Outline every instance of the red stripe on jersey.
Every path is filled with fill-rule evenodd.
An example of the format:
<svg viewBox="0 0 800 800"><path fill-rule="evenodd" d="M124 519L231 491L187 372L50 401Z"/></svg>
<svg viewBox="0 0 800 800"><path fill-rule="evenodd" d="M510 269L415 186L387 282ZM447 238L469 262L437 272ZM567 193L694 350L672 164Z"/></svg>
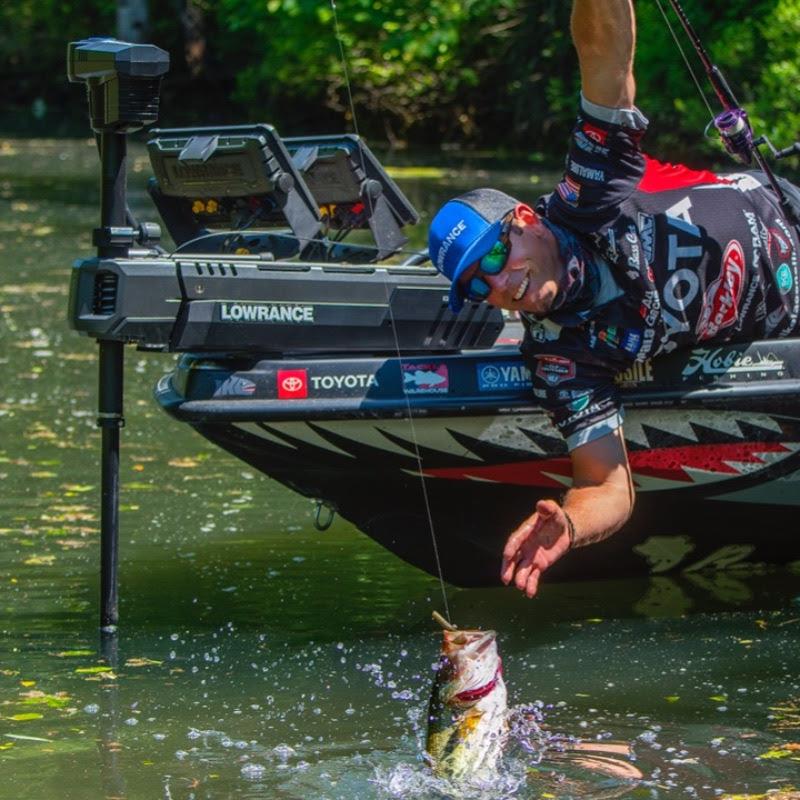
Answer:
<svg viewBox="0 0 800 800"><path fill-rule="evenodd" d="M653 159L645 155L645 172L637 188L641 192L653 193L684 188L702 184L710 184L729 183L729 181L707 170L694 170L682 165L675 165Z"/></svg>

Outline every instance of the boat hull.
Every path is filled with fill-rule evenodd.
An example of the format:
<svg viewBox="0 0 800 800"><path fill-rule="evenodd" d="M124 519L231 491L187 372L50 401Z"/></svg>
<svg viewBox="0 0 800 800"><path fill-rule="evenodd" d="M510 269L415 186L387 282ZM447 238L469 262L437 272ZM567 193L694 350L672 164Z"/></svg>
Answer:
<svg viewBox="0 0 800 800"><path fill-rule="evenodd" d="M491 351L442 357L425 363L419 358L332 359L237 362L191 356L160 383L155 396L168 412L193 426L201 435L296 492L319 499L400 558L431 574L437 574L432 530L445 578L457 586L497 585L502 547L507 535L531 513L538 498L560 496L570 485L569 457L563 442L524 386L525 374L515 348L500 346ZM623 529L604 543L572 552L548 573L549 580L568 580L693 571L751 564L800 562L797 516L800 501L800 414L795 343L785 342L732 347L709 361L708 350L674 359L660 372L642 368L621 387L627 412L624 428L637 495L635 512ZM302 397L287 397L278 375L299 378ZM727 364L724 374L693 367L699 363L714 371Z"/></svg>

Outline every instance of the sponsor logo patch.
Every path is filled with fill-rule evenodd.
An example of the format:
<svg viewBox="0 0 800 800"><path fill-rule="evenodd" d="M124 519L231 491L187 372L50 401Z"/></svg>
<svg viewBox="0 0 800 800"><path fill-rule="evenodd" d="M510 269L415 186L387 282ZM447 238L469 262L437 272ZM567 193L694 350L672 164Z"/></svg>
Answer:
<svg viewBox="0 0 800 800"><path fill-rule="evenodd" d="M779 290L781 294L788 294L792 289L794 282L791 267L786 263L781 264L776 273L776 279Z"/></svg>
<svg viewBox="0 0 800 800"><path fill-rule="evenodd" d="M622 337L621 344L622 349L632 355L636 355L640 350L642 343L642 332L635 330L625 330Z"/></svg>
<svg viewBox="0 0 800 800"><path fill-rule="evenodd" d="M583 132L579 130L574 133L574 141L576 146L583 151L593 155L600 155L606 157L609 155L609 148L602 146L591 139Z"/></svg>
<svg viewBox="0 0 800 800"><path fill-rule="evenodd" d="M575 399L570 402L569 405L570 410L574 412L578 412L582 411L588 407L590 400L590 394L587 392L586 394Z"/></svg>
<svg viewBox="0 0 800 800"><path fill-rule="evenodd" d="M577 206L579 201L580 193L580 187L572 181L565 180L559 183L556 187L556 191L563 201L570 205Z"/></svg>
<svg viewBox="0 0 800 800"><path fill-rule="evenodd" d="M438 363L418 363L410 364L405 363L401 364L404 390L406 394L446 394L449 390L449 376L447 364Z"/></svg>
<svg viewBox="0 0 800 800"><path fill-rule="evenodd" d="M256 391L256 384L251 380L235 375L231 375L217 388L213 395L214 397L235 396L252 396Z"/></svg>
<svg viewBox="0 0 800 800"><path fill-rule="evenodd" d="M773 353L762 354L759 350L752 353L740 350L726 350L722 347L714 350L700 349L692 351L689 361L682 371L681 376L685 379L697 373L709 376L725 376L729 378L738 378L746 379L754 375L771 375L780 377L786 369L785 362Z"/></svg>
<svg viewBox="0 0 800 800"><path fill-rule="evenodd" d="M599 183L605 183L605 173L603 170L583 165L571 159L569 163L569 168L570 172L577 177L586 180Z"/></svg>
<svg viewBox="0 0 800 800"><path fill-rule="evenodd" d="M597 335L599 340L614 348L618 347L620 343L620 330L615 326L610 326L600 330Z"/></svg>
<svg viewBox="0 0 800 800"><path fill-rule="evenodd" d="M560 356L550 355L536 356L538 363L536 371L536 376L551 386L556 386L563 382L573 379L576 374L576 369L575 362L571 360Z"/></svg>
<svg viewBox="0 0 800 800"><path fill-rule="evenodd" d="M638 216L638 223L639 237L642 247L645 261L649 264L653 263L655 247L655 237L654 235L655 223L653 215L645 214L640 212Z"/></svg>
<svg viewBox="0 0 800 800"><path fill-rule="evenodd" d="M218 303L220 321L227 322L314 324L314 306L309 305L276 304L258 303Z"/></svg>
<svg viewBox="0 0 800 800"><path fill-rule="evenodd" d="M713 338L719 331L732 325L738 319L738 307L744 285L745 267L744 252L738 240L731 240L724 251L719 277L709 285L705 292L704 305L696 330L699 341Z"/></svg>
<svg viewBox="0 0 800 800"><path fill-rule="evenodd" d="M277 391L279 399L303 399L308 397L308 375L306 369L299 369L295 370L277 370Z"/></svg>
<svg viewBox="0 0 800 800"><path fill-rule="evenodd" d="M790 255L792 248L787 236L781 231L775 228L768 229L767 243L770 254L776 260L784 260Z"/></svg>
<svg viewBox="0 0 800 800"><path fill-rule="evenodd" d="M328 391L333 390L345 390L364 389L377 386L378 382L376 376L371 373L350 373L352 374L329 375L314 375L309 378L312 389Z"/></svg>
<svg viewBox="0 0 800 800"><path fill-rule="evenodd" d="M489 363L480 363L476 366L479 391L484 392L531 389L531 372L522 361L493 364Z"/></svg>
<svg viewBox="0 0 800 800"><path fill-rule="evenodd" d="M600 145L605 145L607 140L608 132L605 130L588 122L584 121L581 126L582 132L590 139Z"/></svg>
<svg viewBox="0 0 800 800"><path fill-rule="evenodd" d="M466 224L463 219L456 223L449 232L442 243L436 260L436 264L439 271L443 270L444 261L448 251L457 238L466 230Z"/></svg>
<svg viewBox="0 0 800 800"><path fill-rule="evenodd" d="M650 361L634 362L629 368L615 376L615 383L622 385L634 385L642 383L649 383L654 381L652 369L652 365Z"/></svg>

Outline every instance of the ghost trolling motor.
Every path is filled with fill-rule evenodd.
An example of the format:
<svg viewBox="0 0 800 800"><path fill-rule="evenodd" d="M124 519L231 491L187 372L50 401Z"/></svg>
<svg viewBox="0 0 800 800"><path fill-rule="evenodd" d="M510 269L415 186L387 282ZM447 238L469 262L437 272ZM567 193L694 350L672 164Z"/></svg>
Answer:
<svg viewBox="0 0 800 800"><path fill-rule="evenodd" d="M101 163L101 220L93 235L98 259L126 257L131 246L147 235L147 228L136 229L130 225L127 207L127 134L157 121L161 78L169 68L169 54L154 45L128 43L109 38L89 38L68 44L67 71L69 82L86 83L89 103L90 124L97 137ZM123 342L99 338L98 424L102 431L101 486L101 630L113 633L118 621L117 569L118 551L119 460L120 430L123 425Z"/></svg>

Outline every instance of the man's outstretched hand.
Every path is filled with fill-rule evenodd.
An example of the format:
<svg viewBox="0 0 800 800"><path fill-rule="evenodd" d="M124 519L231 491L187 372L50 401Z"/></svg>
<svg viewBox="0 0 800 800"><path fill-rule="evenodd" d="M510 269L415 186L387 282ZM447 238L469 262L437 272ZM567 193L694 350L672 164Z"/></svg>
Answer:
<svg viewBox="0 0 800 800"><path fill-rule="evenodd" d="M563 510L554 500L540 500L537 504L535 513L522 523L510 536L504 548L501 578L506 585L513 580L516 587L531 597L536 594L541 574L571 549L569 526Z"/></svg>

